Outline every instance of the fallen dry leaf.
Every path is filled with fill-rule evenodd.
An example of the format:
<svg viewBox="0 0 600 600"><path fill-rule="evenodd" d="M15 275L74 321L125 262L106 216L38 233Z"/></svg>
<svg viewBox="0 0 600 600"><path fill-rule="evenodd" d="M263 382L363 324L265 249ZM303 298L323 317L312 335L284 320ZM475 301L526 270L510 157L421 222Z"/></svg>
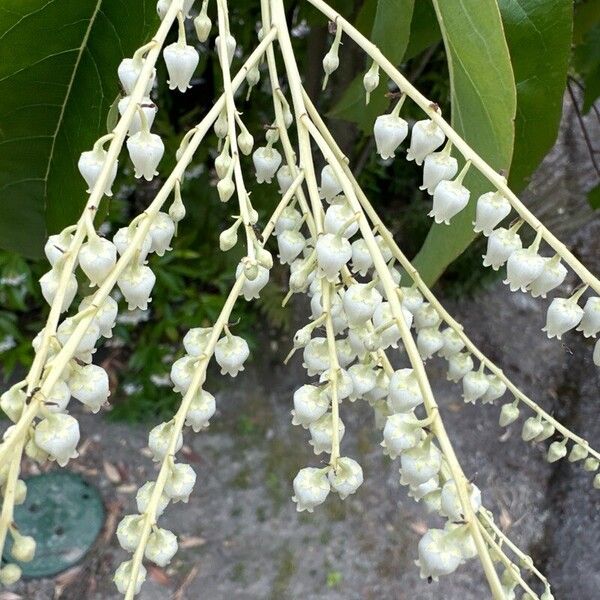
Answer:
<svg viewBox="0 0 600 600"><path fill-rule="evenodd" d="M165 571L161 568L155 565L148 565L147 570L148 574L151 579L160 585L166 586L170 585L171 581Z"/></svg>
<svg viewBox="0 0 600 600"><path fill-rule="evenodd" d="M23 597L15 593L7 591L3 591L5 592L0 592L0 600L23 600Z"/></svg>
<svg viewBox="0 0 600 600"><path fill-rule="evenodd" d="M103 461L103 466L104 472L108 480L112 483L116 485L121 483L122 479L121 475L117 467L111 463L107 461Z"/></svg>
<svg viewBox="0 0 600 600"><path fill-rule="evenodd" d="M201 546L206 543L206 539L199 536L181 536L179 543L179 548L184 549L193 548Z"/></svg>
<svg viewBox="0 0 600 600"><path fill-rule="evenodd" d="M427 524L425 522L421 521L415 521L409 525L410 529L414 532L419 535L423 535L427 532L428 528Z"/></svg>

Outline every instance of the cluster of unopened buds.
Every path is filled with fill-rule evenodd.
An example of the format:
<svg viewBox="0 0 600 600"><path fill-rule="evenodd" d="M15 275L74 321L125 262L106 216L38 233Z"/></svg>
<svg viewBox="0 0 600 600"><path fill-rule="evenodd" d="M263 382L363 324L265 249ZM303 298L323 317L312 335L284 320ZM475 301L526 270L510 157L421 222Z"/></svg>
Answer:
<svg viewBox="0 0 600 600"><path fill-rule="evenodd" d="M145 481L136 494L137 513L125 516L117 527L118 543L133 556L118 566L113 581L127 599L139 592L146 577L143 558L164 568L179 549L176 534L157 525L169 503L187 502L197 478L193 468L177 459L186 426L198 433L207 428L216 410L216 398L204 388L207 364L214 358L223 375L238 376L250 354L247 341L231 332L230 316L240 294L247 300L258 298L269 280L274 258L265 245L273 232L281 265L289 265L289 293L308 296L311 318L294 336L291 354L299 350L309 379L293 395L292 424L307 429L315 456L328 455L327 464L301 469L292 482L296 510L312 512L334 491L342 500L357 492L364 481L360 463L340 453L345 427L339 411L358 400L372 407L384 454L399 462L400 484L408 488L408 494L443 519L443 527L429 529L420 540L417 551L421 577L437 580L479 554L492 589L497 579L504 598L513 599L518 585L534 598L518 569L500 548L506 538L482 505L480 489L466 478L452 452L423 364L436 355L448 361L447 379L461 384L464 402L492 404L510 391L515 397L501 408L500 425L507 426L519 418L521 403L535 413L523 423L523 440L541 442L558 433L546 452L548 460L582 461L585 469L597 474L600 455L525 396L477 349L420 280L354 180L346 162L303 91L293 55L281 0L265 0L258 47L233 79L229 71L236 54L236 41L229 30L226 0L217 0L218 32L214 42L223 77L224 93L204 120L184 136L176 155L177 164L150 206L109 240L95 232L92 216L102 195L110 196L118 170L118 153L125 142L136 178L154 179L165 149L162 140L150 131L158 108L151 98L156 73L154 65L171 24L178 22L178 40L162 50L171 90L187 91L199 61L198 50L187 41L186 26L194 1L158 0L157 11L163 22L152 42L121 63L117 71L124 95L117 105L121 118L115 129L80 156L79 169L88 186L89 202L78 224L50 237L44 250L52 268L39 281L52 313L47 325L33 342L36 358L30 376L1 395L0 407L13 422L0 447L0 477L5 503L19 504L25 500L26 485L5 459L9 446L20 461L19 446L34 461L54 460L62 467L76 456L80 435L78 421L68 413L71 396L95 414L106 404L110 394L108 373L92 362L99 340L111 338L121 297L131 314L146 314L156 279L147 259L168 252L186 211L181 194L184 173L196 148L211 126L219 142L214 161L217 194L223 203L238 197L233 223L219 234L219 246L225 253L237 245L240 230L245 233L246 253L236 268L236 281L214 326L191 328L183 339L184 355L173 362L169 379L182 400L175 416L151 429L147 444L159 471L154 481ZM410 124L399 115L410 91L406 88L390 113L377 117L373 132L378 155L385 161L394 158L410 135L406 158L423 167L423 189L434 198L430 214L437 223L448 223L470 203L470 192L463 183L470 168L481 168L479 156L466 156L462 169L453 154L455 135L432 103L421 107L429 118ZM550 234L539 224L533 244L524 249L518 229L532 220L528 213L506 228L501 226L516 206L503 179L477 199L474 231L489 238L484 263L496 270L506 264L506 284L541 298L562 285L567 275L563 252L545 258L537 253ZM544 329L548 336L559 338L573 328L592 338L600 333L600 296L583 296L595 282L586 281L569 297L552 299ZM266 53L275 116L259 148L237 109L235 92L245 80L248 96L260 80L260 61ZM258 185L276 183L282 197L260 238L255 232L259 217L245 188L242 160L251 160ZM332 45L323 60L324 86L339 66L342 33L351 26L337 14ZM22 563L34 557L35 541L11 524L0 535L13 537L12 556ZM192 22L200 44L208 42L213 27L205 0ZM291 105L279 85L272 43L279 40L286 64ZM375 59L363 79L367 102L380 83L380 66ZM0 580L8 585L21 577L17 563L6 563L0 570ZM318 178L313 167L311 137L326 159ZM410 365L394 369L386 353L405 350ZM553 599L546 579L525 560L527 572L535 574L545 587L541 600ZM286 131L296 122L300 151L297 157ZM60 320L87 285L77 313ZM404 79L394 70L393 82L402 90ZM600 364L600 342L595 342L594 363ZM505 566L499 581L492 562ZM173 199L167 212L160 210L173 191ZM75 269L79 268L87 283L78 284ZM511 544L521 563L527 557ZM600 475L596 474L593 485L600 489ZM413 281L404 285L405 271Z"/></svg>

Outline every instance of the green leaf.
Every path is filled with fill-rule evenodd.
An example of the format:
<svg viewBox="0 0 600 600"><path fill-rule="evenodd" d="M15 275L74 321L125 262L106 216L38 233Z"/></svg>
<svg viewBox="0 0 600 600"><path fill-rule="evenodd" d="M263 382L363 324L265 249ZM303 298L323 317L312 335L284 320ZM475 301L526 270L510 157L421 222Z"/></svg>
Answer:
<svg viewBox="0 0 600 600"><path fill-rule="evenodd" d="M594 188L588 193L588 202L591 207L595 210L600 209L600 184Z"/></svg>
<svg viewBox="0 0 600 600"><path fill-rule="evenodd" d="M79 154L90 147L105 130L107 112L118 91L117 66L122 58L129 55L144 42L150 29L156 27L155 3L150 0L82 0L63 2L43 0L3 0L0 10L0 116L0 189L2 196L2 217L0 221L0 246L33 257L40 256L47 231L54 232L76 220L86 200L85 185L77 169Z"/></svg>
<svg viewBox="0 0 600 600"><path fill-rule="evenodd" d="M383 53L389 60L396 64L401 62L409 41L411 20L413 11L414 0L378 0L370 39ZM378 115L385 111L388 104L385 94L387 90L385 84L385 78L382 74L380 84L371 95L370 103L365 106L365 93L362 81L364 74L360 74L350 84L342 97L333 109L329 112L329 116L350 121L358 124L362 131L370 133L374 122Z"/></svg>
<svg viewBox="0 0 600 600"><path fill-rule="evenodd" d="M441 40L442 36L436 17L436 13L431 0L420 0L415 4L412 18L409 43L405 53L404 59L407 60L416 56L427 48Z"/></svg>
<svg viewBox="0 0 600 600"><path fill-rule="evenodd" d="M452 126L494 169L507 171L511 162L514 140L514 121L516 109L516 91L509 53L497 4L494 0L459 0L452 2L433 1L444 41L449 66L452 102ZM472 168L465 180L465 184L471 191L471 199L467 208L454 218L450 226L434 224L414 261L427 285L435 282L447 266L460 255L475 237L471 227L478 195L490 190L490 184Z"/></svg>
<svg viewBox="0 0 600 600"><path fill-rule="evenodd" d="M571 0L498 0L515 76L517 92L517 110L515 126L515 144L509 182L510 188L517 192L524 188L529 177L556 140L562 111L562 102L565 88L570 55L573 24L573 8Z"/></svg>

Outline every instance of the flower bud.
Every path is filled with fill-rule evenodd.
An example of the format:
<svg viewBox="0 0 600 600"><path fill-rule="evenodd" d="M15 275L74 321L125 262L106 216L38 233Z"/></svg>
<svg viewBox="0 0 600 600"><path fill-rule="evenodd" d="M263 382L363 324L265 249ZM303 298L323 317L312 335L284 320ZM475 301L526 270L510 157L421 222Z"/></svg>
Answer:
<svg viewBox="0 0 600 600"><path fill-rule="evenodd" d="M260 71L257 65L255 65L246 73L246 82L248 87L247 98L248 100L252 89L259 83L260 79Z"/></svg>
<svg viewBox="0 0 600 600"><path fill-rule="evenodd" d="M279 253L280 264L291 264L303 251L306 245L306 241L303 235L298 230L286 230L277 236L277 240Z"/></svg>
<svg viewBox="0 0 600 600"><path fill-rule="evenodd" d="M107 372L100 366L91 364L77 368L72 376L69 380L69 385L72 395L83 404L89 408L93 413L97 413L100 409L107 401L110 394L109 387L109 380Z"/></svg>
<svg viewBox="0 0 600 600"><path fill-rule="evenodd" d="M365 241L362 239L355 240L351 245L352 271L363 276L367 274L368 270L373 266L373 260Z"/></svg>
<svg viewBox="0 0 600 600"><path fill-rule="evenodd" d="M324 199L330 202L334 199L333 198L342 192L343 188L333 168L329 163L323 167L321 174L321 184L319 191L320 198Z"/></svg>
<svg viewBox="0 0 600 600"><path fill-rule="evenodd" d="M588 457L585 461L583 466L584 470L590 472L594 472L598 469L600 465L600 461L594 457Z"/></svg>
<svg viewBox="0 0 600 600"><path fill-rule="evenodd" d="M120 522L116 530L116 534L120 547L129 552L134 552L136 549L141 539L144 518L142 514L126 515Z"/></svg>
<svg viewBox="0 0 600 600"><path fill-rule="evenodd" d="M332 489L337 492L342 500L356 492L363 482L363 472L361 467L358 462L348 457L339 457L334 470L330 470L327 475Z"/></svg>
<svg viewBox="0 0 600 600"><path fill-rule="evenodd" d="M300 512L304 511L313 512L314 508L324 502L330 490L330 484L326 473L326 469L309 468L302 468L293 480L294 495L292 499L297 505L297 511Z"/></svg>
<svg viewBox="0 0 600 600"><path fill-rule="evenodd" d="M207 14L208 0L203 0L202 6L199 15L195 18L193 22L198 39L201 43L205 43L209 37L212 25L211 20Z"/></svg>
<svg viewBox="0 0 600 600"><path fill-rule="evenodd" d="M293 400L294 408L291 412L293 425L300 425L306 429L313 423L323 416L327 412L330 402L328 397L321 388L311 385L303 385L294 392Z"/></svg>
<svg viewBox="0 0 600 600"><path fill-rule="evenodd" d="M375 311L383 300L381 294L373 287L368 284L358 283L352 283L346 290L342 300L344 311L345 311L350 325L359 325L372 318Z"/></svg>
<svg viewBox="0 0 600 600"><path fill-rule="evenodd" d="M207 328L191 328L186 334L183 339L183 344L187 354L194 357L200 357L204 352L208 343L208 341L212 332L212 327Z"/></svg>
<svg viewBox="0 0 600 600"><path fill-rule="evenodd" d="M366 104L369 104L370 94L378 87L380 79L379 74L379 65L373 60L373 64L363 77L363 86L365 90L366 94Z"/></svg>
<svg viewBox="0 0 600 600"><path fill-rule="evenodd" d="M442 151L427 155L424 160L423 177L423 183L419 189L426 190L432 196L436 188L440 182L453 179L458 171L458 161L446 151Z"/></svg>
<svg viewBox="0 0 600 600"><path fill-rule="evenodd" d="M162 423L156 426L150 431L148 439L148 446L152 454L153 461L160 462L169 454L175 454L180 450L183 444L183 439L180 430L178 433L174 448L170 450L169 447L174 426L173 422Z"/></svg>
<svg viewBox="0 0 600 600"><path fill-rule="evenodd" d="M439 355L444 358L448 359L457 354L465 347L465 344L458 332L450 327L447 327L441 331L444 345L439 351Z"/></svg>
<svg viewBox="0 0 600 600"><path fill-rule="evenodd" d="M533 440L539 436L543 431L543 424L541 419L538 415L534 417L530 417L526 419L523 425L521 436L523 440L527 442Z"/></svg>
<svg viewBox="0 0 600 600"><path fill-rule="evenodd" d="M425 361L430 358L444 346L444 340L442 335L437 327L426 327L418 330L417 341L417 346L421 358Z"/></svg>
<svg viewBox="0 0 600 600"><path fill-rule="evenodd" d="M543 420L543 427L542 431L535 439L536 442L544 441L554 435L555 431L555 427L549 422Z"/></svg>
<svg viewBox="0 0 600 600"><path fill-rule="evenodd" d="M79 253L79 263L83 271L90 281L90 286L97 286L104 282L106 278L115 266L117 258L117 250L114 244L108 240L100 237L96 235L81 246Z"/></svg>
<svg viewBox="0 0 600 600"><path fill-rule="evenodd" d="M185 424L192 427L193 431L197 432L208 427L210 418L215 414L216 408L216 404L215 397L207 391L199 389L193 397L186 415Z"/></svg>
<svg viewBox="0 0 600 600"><path fill-rule="evenodd" d="M244 370L243 364L249 356L249 348L247 342L239 336L227 335L216 343L214 355L217 362L221 368L221 374L228 374L233 377L236 377L238 373Z"/></svg>
<svg viewBox="0 0 600 600"><path fill-rule="evenodd" d="M71 458L76 458L78 455L76 448L80 438L79 426L77 420L69 415L61 413L53 413L38 423L34 432L34 438L36 445L50 456L51 460L55 460L63 468Z"/></svg>
<svg viewBox="0 0 600 600"><path fill-rule="evenodd" d="M142 120L139 111L140 109L145 116L148 128L152 128L158 108L149 97L141 98L139 105L139 109L135 111L130 124L128 132L129 137L141 131L142 127ZM117 107L118 111L121 116L125 113L131 100L131 96L125 96L119 100Z"/></svg>
<svg viewBox="0 0 600 600"><path fill-rule="evenodd" d="M132 94L145 62L144 58L140 59L124 58L118 66L117 73L124 91L127 96ZM145 95L148 96L152 89L156 75L156 69L153 69L145 91Z"/></svg>
<svg viewBox="0 0 600 600"><path fill-rule="evenodd" d="M441 497L441 512L442 516L446 517L452 521L460 521L465 518L455 481L452 479L448 479L442 488ZM474 513L478 512L481 506L481 492L477 486L473 484L468 484L470 501Z"/></svg>
<svg viewBox="0 0 600 600"><path fill-rule="evenodd" d="M165 47L163 51L163 56L166 65L169 78L168 82L170 90L178 89L180 92L184 92L191 87L190 81L199 61L199 54L195 48L180 41L178 41Z"/></svg>
<svg viewBox="0 0 600 600"><path fill-rule="evenodd" d="M389 382L389 395L387 401L390 410L394 413L408 413L418 406L423 403L423 400L417 380L412 369L404 369L396 370L391 376Z"/></svg>
<svg viewBox="0 0 600 600"><path fill-rule="evenodd" d="M171 531L157 527L150 533L145 550L144 555L146 559L154 563L160 567L164 567L169 564L176 553L178 548L177 537Z"/></svg>
<svg viewBox="0 0 600 600"><path fill-rule="evenodd" d="M407 160L410 161L414 160L417 165L421 165L426 156L433 152L444 143L445 136L442 130L430 119L418 121L412 127L410 146L407 152Z"/></svg>
<svg viewBox="0 0 600 600"><path fill-rule="evenodd" d="M408 134L408 124L406 120L393 113L378 116L374 125L374 135L377 151L383 160L395 157L395 151L406 138Z"/></svg>
<svg viewBox="0 0 600 600"><path fill-rule="evenodd" d="M128 138L126 143L130 158L134 166L135 174L135 178L144 178L148 181L151 181L155 175L158 175L157 167L164 154L164 145L159 135L151 133L148 131L142 130Z"/></svg>
<svg viewBox="0 0 600 600"><path fill-rule="evenodd" d="M142 310L146 310L149 302L151 302L150 294L157 278L149 267L142 265L132 265L124 270L117 282L117 284L125 299L128 305L129 311L138 308Z"/></svg>
<svg viewBox="0 0 600 600"><path fill-rule="evenodd" d="M483 257L483 265L487 267L491 266L493 270L497 271L508 259L514 252L522 248L522 242L517 232L503 228L499 228L491 232L488 238L486 254Z"/></svg>
<svg viewBox="0 0 600 600"><path fill-rule="evenodd" d="M517 420L519 416L519 410L517 404L517 400L516 402L504 404L501 409L499 420L499 424L501 427L505 427Z"/></svg>
<svg viewBox="0 0 600 600"><path fill-rule="evenodd" d="M221 251L226 252L233 248L237 244L238 238L237 231L242 220L237 220L232 226L225 230L220 233L219 240L219 246Z"/></svg>
<svg viewBox="0 0 600 600"><path fill-rule="evenodd" d="M482 370L477 371L471 371L465 374L462 380L463 386L463 398L465 402L475 404L475 401L483 396L487 391L489 387L489 380Z"/></svg>
<svg viewBox="0 0 600 600"><path fill-rule="evenodd" d="M548 450L547 456L547 460L549 463L553 463L565 457L567 453L566 445L568 441L566 437L563 441L556 441L551 444Z"/></svg>
<svg viewBox="0 0 600 600"><path fill-rule="evenodd" d="M345 264L349 261L352 256L352 251L350 243L347 239L338 235L326 233L318 237L316 245L317 264L329 282L336 282L340 271Z"/></svg>
<svg viewBox="0 0 600 600"><path fill-rule="evenodd" d="M61 271L60 267L54 267L42 276L39 280L41 291L44 298L49 305L52 305L57 294L61 277ZM68 276L61 308L61 313L67 311L77 292L77 281L73 273Z"/></svg>
<svg viewBox="0 0 600 600"><path fill-rule="evenodd" d="M22 572L20 567L13 563L8 563L3 566L0 570L0 581L3 585L8 586L12 585L18 581L21 577Z"/></svg>
<svg viewBox="0 0 600 600"><path fill-rule="evenodd" d="M565 279L568 271L560 261L560 257L558 254L554 257L543 257L544 265L542 272L528 287L533 298L539 297L546 298L547 293L560 286Z"/></svg>
<svg viewBox="0 0 600 600"><path fill-rule="evenodd" d="M584 337L595 337L600 331L600 296L588 297L583 310L583 316L577 330L583 332Z"/></svg>
<svg viewBox="0 0 600 600"><path fill-rule="evenodd" d="M120 594L126 594L132 575L132 566L133 561L129 560L120 564L115 573L113 580ZM136 578L134 589L134 594L138 594L140 592L142 585L146 579L147 570L140 562Z"/></svg>
<svg viewBox="0 0 600 600"><path fill-rule="evenodd" d="M448 532L440 529L429 529L420 540L418 546L418 551L419 559L415 562L420 569L420 574L421 578L426 579L430 578L436 581L443 575L448 575L456 570L462 561L462 555L458 546L450 541Z"/></svg>
<svg viewBox="0 0 600 600"><path fill-rule="evenodd" d="M494 192L489 192L482 195L478 198L476 208L476 217L473 223L475 233L482 232L485 236L489 236L497 225L506 217L511 213L511 206L509 202L499 191Z"/></svg>
<svg viewBox="0 0 600 600"><path fill-rule="evenodd" d="M150 500L156 485L156 483L152 481L148 481L140 487L136 495L136 501L137 509L140 514L145 514L149 506ZM162 493L161 494L157 504L154 518L157 519L163 513L169 502L169 497Z"/></svg>
<svg viewBox="0 0 600 600"><path fill-rule="evenodd" d="M270 183L272 179L279 167L282 161L281 155L276 149L269 146L258 147L254 152L252 156L256 174L257 182L261 183L265 182Z"/></svg>
<svg viewBox="0 0 600 600"><path fill-rule="evenodd" d="M554 298L548 308L547 313L546 324L542 329L550 339L554 337L560 340L563 334L577 326L581 322L585 310L578 306L577 301L572 298Z"/></svg>
<svg viewBox="0 0 600 600"><path fill-rule="evenodd" d="M584 459L588 456L589 450L587 446L580 444L574 444L569 454L568 458L569 462L577 462Z"/></svg>
<svg viewBox="0 0 600 600"><path fill-rule="evenodd" d="M228 60L229 66L231 66L233 59L235 55L236 47L236 41L234 37L229 33L225 41L227 58ZM219 34L215 39L215 46L219 60L221 62L221 38Z"/></svg>
<svg viewBox="0 0 600 600"><path fill-rule="evenodd" d="M22 563L25 562L30 562L34 558L36 546L36 543L33 537L26 535L16 534L13 545L11 549L11 556L16 560Z"/></svg>
<svg viewBox="0 0 600 600"><path fill-rule="evenodd" d="M24 390L13 386L0 396L0 408L9 418L15 424L19 419L23 410L27 396Z"/></svg>
<svg viewBox="0 0 600 600"><path fill-rule="evenodd" d="M511 291L518 291L516 290L526 291L527 286L531 284L542 272L544 267L544 261L542 257L538 255L535 248L529 247L530 248L515 250L509 257L507 261L507 276L504 283L509 285Z"/></svg>
<svg viewBox="0 0 600 600"><path fill-rule="evenodd" d="M471 372L474 366L473 360L471 356L468 352L461 352L451 356L448 360L448 366L447 379L457 384L467 373Z"/></svg>
<svg viewBox="0 0 600 600"><path fill-rule="evenodd" d="M309 424L309 430L311 437L309 443L313 448L314 453L318 455L324 452L331 454L332 448L333 426L332 414L327 412L314 422ZM345 426L341 419L339 419L338 429L340 442L342 440L345 432Z"/></svg>
<svg viewBox="0 0 600 600"><path fill-rule="evenodd" d="M441 223L450 224L450 220L467 206L469 200L470 194L469 190L457 181L448 181L444 180L437 185L433 193L433 205L432 209L427 215L433 217L436 223Z"/></svg>
<svg viewBox="0 0 600 600"><path fill-rule="evenodd" d="M484 395L481 398L483 404L493 404L493 402L503 396L506 391L507 387L505 383L496 375L491 374L487 376L489 384L488 388Z"/></svg>
<svg viewBox="0 0 600 600"><path fill-rule="evenodd" d="M429 440L426 440L415 447L405 450L401 455L401 476L400 483L403 485L410 485L415 486L424 483L428 480L437 475L441 467L441 454L437 447Z"/></svg>
<svg viewBox="0 0 600 600"><path fill-rule="evenodd" d="M70 233L63 232L59 234L51 235L46 242L44 249L45 254L51 266L56 266L58 262L62 259L64 255L68 250L73 239L73 235Z"/></svg>
<svg viewBox="0 0 600 600"><path fill-rule="evenodd" d="M98 179L107 159L107 153L102 147L90 151L86 151L81 153L78 163L78 168L81 174L88 186L87 193L91 193ZM103 194L111 198L112 194L111 188L117 173L118 165L118 160L115 160L112 164L109 173Z"/></svg>
<svg viewBox="0 0 600 600"><path fill-rule="evenodd" d="M411 411L407 413L399 413L388 416L383 432L383 441L380 445L384 448L383 453L392 459L396 459L400 454L406 450L417 447L423 438L423 430L416 417Z"/></svg>
<svg viewBox="0 0 600 600"><path fill-rule="evenodd" d="M187 502L195 484L196 480L196 474L191 466L183 463L177 463L172 466L164 488L164 493L174 502L182 501Z"/></svg>

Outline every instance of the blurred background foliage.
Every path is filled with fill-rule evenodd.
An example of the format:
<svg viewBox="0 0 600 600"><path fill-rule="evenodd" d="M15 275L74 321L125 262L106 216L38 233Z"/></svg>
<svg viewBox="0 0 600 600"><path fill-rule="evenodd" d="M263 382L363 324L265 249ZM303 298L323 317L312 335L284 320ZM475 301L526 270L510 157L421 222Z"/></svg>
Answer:
<svg viewBox="0 0 600 600"><path fill-rule="evenodd" d="M41 254L45 236L73 222L85 201L85 187L76 169L77 157L106 131L106 116L118 93L116 67L121 59L146 40L158 22L151 2L104 0L100 16L95 2L70 3L59 11L48 13L39 0L9 0L0 17L0 54L11 57L0 68L0 187L3 191L0 229L0 321L0 362L4 379L29 365L32 357L31 342L48 314L36 282L48 267ZM471 145L496 167L507 170L514 155L510 181L518 192L555 141L567 81L583 90L583 112L588 111L600 93L600 5L597 1L537 0L464 0L459 7L437 0L335 0L330 3L374 41L426 96L433 98ZM231 217L232 207L219 203L213 166L217 143L215 136L208 136L191 165L182 191L187 210L172 252L150 260L157 279L149 312L122 312L112 339L98 352L99 362L108 368L115 389L112 416L134 420L170 412L177 396L170 391L168 373L172 360L180 353L181 339L187 328L209 324L217 316L241 255L239 247L225 254L217 251L219 233ZM429 281L439 281L447 295L466 295L497 275L481 268L481 240L473 242L469 214L450 228L431 228L425 193L419 191L420 169L402 160L384 164L375 154L370 131L375 117L389 107L383 82L366 108L361 76L369 66L361 52L348 40L341 50L341 64L325 93L321 93L322 59L330 42L326 20L305 2L287 1L297 57L304 70L306 86L350 160L360 182L409 257L413 257ZM167 150L159 171L164 176L174 164L176 149L183 134L203 116L222 89L212 33L207 44L196 44L202 56L191 89L184 95L167 91L164 63L158 62L158 84L152 95L159 109L153 129L162 136ZM237 329L254 344L269 339L283 339L291 325L291 311L281 307L287 276L278 265L260 299L251 305L240 302L236 309ZM114 198L107 202L102 232L108 237L146 207L160 186L161 176L150 182L134 182L128 159L123 155ZM247 103L243 89L238 105L257 145L264 141L264 130L273 120L265 73ZM258 2L231 2L231 26L238 44L238 60L254 46L260 19ZM44 31L51 39L48 46L56 52L88 33L82 59L52 64L32 41ZM253 202L264 221L278 199L275 186L256 186L250 159L244 159ZM36 84L62 77L73 85L72 97L32 99ZM407 119L423 118L409 101L402 112ZM84 24L65 33L53 25L70 21ZM36 114L43 99L60 107ZM469 54L467 62L452 60L455 52ZM598 189L591 191L590 202L597 208ZM482 184L474 179L469 183L474 191Z"/></svg>

